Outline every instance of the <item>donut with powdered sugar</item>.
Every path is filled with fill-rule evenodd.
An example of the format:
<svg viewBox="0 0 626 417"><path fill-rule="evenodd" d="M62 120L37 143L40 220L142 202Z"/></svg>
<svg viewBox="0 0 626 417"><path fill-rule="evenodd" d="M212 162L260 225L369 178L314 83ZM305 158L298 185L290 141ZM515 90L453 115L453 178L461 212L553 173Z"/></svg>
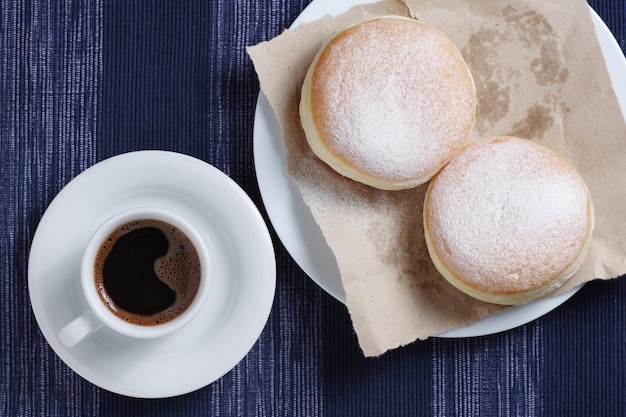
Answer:
<svg viewBox="0 0 626 417"><path fill-rule="evenodd" d="M423 214L426 243L436 268L453 285L469 295L486 302L509 305L523 304L551 293L563 285L576 271L582 263L589 248L594 222L594 210L589 192L582 178L568 162L555 152L528 140L506 136L479 140L467 146L431 180L426 194Z"/></svg>
<svg viewBox="0 0 626 417"><path fill-rule="evenodd" d="M361 22L342 30L322 46L311 64L304 81L299 109L302 124L308 142L314 153L336 171L349 178L380 189L391 190L411 188L426 182L462 148L468 137L475 119L476 99L474 83L470 72L459 52L449 39L436 29L417 20L396 16L384 16Z"/></svg>

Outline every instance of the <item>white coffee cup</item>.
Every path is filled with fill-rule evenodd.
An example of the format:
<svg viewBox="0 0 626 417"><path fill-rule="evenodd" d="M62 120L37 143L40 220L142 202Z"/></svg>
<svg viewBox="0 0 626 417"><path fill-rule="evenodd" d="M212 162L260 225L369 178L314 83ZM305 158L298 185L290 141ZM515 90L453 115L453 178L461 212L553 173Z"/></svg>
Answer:
<svg viewBox="0 0 626 417"><path fill-rule="evenodd" d="M203 240L193 227L182 218L171 212L155 208L135 208L118 213L104 222L93 234L84 251L82 259L80 281L84 295L89 305L89 309L61 329L57 337L64 347L71 348L105 326L125 336L144 339L161 337L173 333L191 322L203 307L209 294L210 284L210 269L208 252ZM181 314L169 321L154 325L144 325L131 323L122 319L114 314L107 306L98 292L96 285L94 273L94 264L98 253L105 239L120 226L135 220L148 219L161 221L173 225L186 235L195 248L199 259L200 269L200 283L196 294L192 302Z"/></svg>

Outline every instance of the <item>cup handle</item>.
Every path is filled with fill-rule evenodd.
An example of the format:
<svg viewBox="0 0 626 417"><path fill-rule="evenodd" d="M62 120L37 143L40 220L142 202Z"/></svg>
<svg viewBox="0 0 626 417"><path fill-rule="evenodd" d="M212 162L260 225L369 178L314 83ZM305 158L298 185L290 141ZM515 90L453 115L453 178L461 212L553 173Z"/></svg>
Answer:
<svg viewBox="0 0 626 417"><path fill-rule="evenodd" d="M61 329L58 335L58 339L63 346L68 349L73 347L80 342L93 334L103 326L103 323L96 316L94 312L90 309L78 317Z"/></svg>

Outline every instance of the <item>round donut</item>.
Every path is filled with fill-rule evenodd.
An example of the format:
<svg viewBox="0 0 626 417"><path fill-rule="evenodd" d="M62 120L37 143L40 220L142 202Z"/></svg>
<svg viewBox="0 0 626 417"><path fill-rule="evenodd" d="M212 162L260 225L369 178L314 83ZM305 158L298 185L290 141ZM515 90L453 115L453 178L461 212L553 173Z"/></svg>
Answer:
<svg viewBox="0 0 626 417"><path fill-rule="evenodd" d="M570 164L554 151L524 139L505 136L480 140L467 146L432 179L426 194L423 213L425 234L428 251L438 271L454 286L469 295L486 302L508 305L523 304L551 293L563 285L575 272L583 261L589 247L594 223L594 212L589 192L582 178Z"/></svg>
<svg viewBox="0 0 626 417"><path fill-rule="evenodd" d="M462 148L468 137L474 122L476 108L476 95L472 76L458 50L441 32L426 24L412 19L395 16L384 16L361 22L342 30L323 45L310 65L303 84L299 111L302 125L308 142L314 153L337 172L356 181L384 190L394 190L411 188L426 182Z"/></svg>

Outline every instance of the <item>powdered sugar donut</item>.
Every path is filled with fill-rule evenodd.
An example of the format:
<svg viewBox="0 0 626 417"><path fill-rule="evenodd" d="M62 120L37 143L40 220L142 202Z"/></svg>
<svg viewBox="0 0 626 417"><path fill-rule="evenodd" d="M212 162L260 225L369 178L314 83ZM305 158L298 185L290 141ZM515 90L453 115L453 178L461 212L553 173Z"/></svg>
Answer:
<svg viewBox="0 0 626 417"><path fill-rule="evenodd" d="M569 163L555 152L527 140L510 137L498 137L477 141L467 146L433 178L427 191L424 208L424 224L427 247L437 269L452 284L469 295L487 302L511 305L525 303L548 294L560 287L573 275L583 261L590 243L594 220L594 211L589 193L581 177Z"/></svg>
<svg viewBox="0 0 626 417"><path fill-rule="evenodd" d="M441 32L426 24L412 19L395 16L385 16L358 23L343 30L323 45L310 66L303 85L300 106L301 122L309 144L315 154L342 175L377 188L390 190L410 188L425 183L462 148L468 137L474 121L476 104L475 88L471 74L458 50Z"/></svg>

